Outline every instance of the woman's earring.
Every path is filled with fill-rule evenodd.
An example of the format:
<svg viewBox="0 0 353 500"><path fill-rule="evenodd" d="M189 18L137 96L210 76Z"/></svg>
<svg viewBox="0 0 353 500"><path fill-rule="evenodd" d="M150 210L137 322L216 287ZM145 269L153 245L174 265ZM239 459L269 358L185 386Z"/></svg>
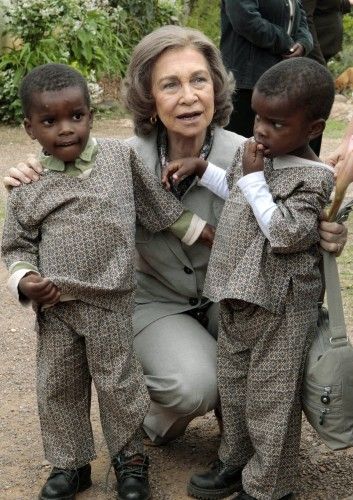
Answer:
<svg viewBox="0 0 353 500"><path fill-rule="evenodd" d="M157 123L157 117L155 116L151 116L150 118L150 122L153 126L154 125Z"/></svg>

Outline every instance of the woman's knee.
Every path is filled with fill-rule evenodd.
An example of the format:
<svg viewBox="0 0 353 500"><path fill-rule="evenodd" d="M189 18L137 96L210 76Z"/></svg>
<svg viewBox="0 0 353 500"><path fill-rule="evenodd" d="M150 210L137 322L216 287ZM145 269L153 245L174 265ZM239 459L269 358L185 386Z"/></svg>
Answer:
<svg viewBox="0 0 353 500"><path fill-rule="evenodd" d="M205 373L198 372L193 374L187 373L182 373L169 377L169 387L164 387L162 391L150 390L152 400L174 412L184 416L189 415L202 415L211 410L216 406L218 398L216 374L211 372Z"/></svg>

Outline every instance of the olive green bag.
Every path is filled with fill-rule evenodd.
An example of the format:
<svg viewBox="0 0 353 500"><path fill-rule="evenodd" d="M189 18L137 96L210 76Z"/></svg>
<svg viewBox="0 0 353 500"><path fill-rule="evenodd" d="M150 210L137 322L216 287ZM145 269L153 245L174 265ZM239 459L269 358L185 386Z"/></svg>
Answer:
<svg viewBox="0 0 353 500"><path fill-rule="evenodd" d="M338 271L335 254L324 252L324 269L328 310L324 307L320 307L318 326L315 337L308 354L305 367L303 387L303 409L308 421L319 435L322 441L332 450L336 450L353 446L353 348L347 336L344 317ZM337 218L339 222L346 219L352 206L351 202L340 211Z"/></svg>

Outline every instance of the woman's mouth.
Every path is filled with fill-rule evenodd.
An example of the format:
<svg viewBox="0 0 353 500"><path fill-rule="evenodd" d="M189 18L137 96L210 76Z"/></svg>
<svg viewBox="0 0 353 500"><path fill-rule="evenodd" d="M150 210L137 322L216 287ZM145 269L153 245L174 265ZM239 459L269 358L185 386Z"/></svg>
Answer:
<svg viewBox="0 0 353 500"><path fill-rule="evenodd" d="M201 116L202 112L193 112L191 113L186 113L178 115L177 118L184 121L191 122L196 120Z"/></svg>

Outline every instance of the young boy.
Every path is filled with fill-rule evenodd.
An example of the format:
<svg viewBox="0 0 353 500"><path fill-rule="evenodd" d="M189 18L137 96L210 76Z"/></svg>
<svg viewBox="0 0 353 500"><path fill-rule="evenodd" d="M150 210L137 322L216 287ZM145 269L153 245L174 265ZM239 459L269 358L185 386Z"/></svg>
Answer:
<svg viewBox="0 0 353 500"><path fill-rule="evenodd" d="M38 140L43 149L41 160L46 169L40 181L13 189L9 197L2 246L3 257L11 273L10 284L22 300L32 301L36 305L38 340L37 388L39 412L45 455L54 467L39 496L41 500L70 499L91 485L90 462L95 456L90 419L91 377L97 390L103 430L118 480L118 498L142 500L150 498L147 470L148 458L143 452L141 425L149 403L142 372L131 349L133 336L131 321L135 283L134 272L134 239L136 218L151 231L161 231L175 222L184 211L180 203L162 189L158 182L144 167L132 149L113 139L96 140L90 137L92 118L87 84L80 73L66 65L48 64L34 69L23 80L20 91L25 118L24 125L29 137ZM180 236L177 222L171 229Z"/></svg>
<svg viewBox="0 0 353 500"><path fill-rule="evenodd" d="M259 80L253 92L252 105L255 112L254 138L241 146L225 178L224 171L201 160L186 159L171 165L165 176L177 171L174 180L194 172L202 178L201 183L227 198L216 234L203 293L213 301L220 301L220 319L218 343L218 374L224 429L217 461L209 471L192 476L188 488L190 494L200 499L223 498L235 491L241 490L237 498L242 500L290 498L295 484L301 429L300 391L305 357L317 322L318 305L322 284L319 268L318 225L321 211L328 201L333 185L333 170L320 162L308 145L310 140L323 132L333 102L334 88L330 72L314 61L305 58L284 61L268 70Z"/></svg>

